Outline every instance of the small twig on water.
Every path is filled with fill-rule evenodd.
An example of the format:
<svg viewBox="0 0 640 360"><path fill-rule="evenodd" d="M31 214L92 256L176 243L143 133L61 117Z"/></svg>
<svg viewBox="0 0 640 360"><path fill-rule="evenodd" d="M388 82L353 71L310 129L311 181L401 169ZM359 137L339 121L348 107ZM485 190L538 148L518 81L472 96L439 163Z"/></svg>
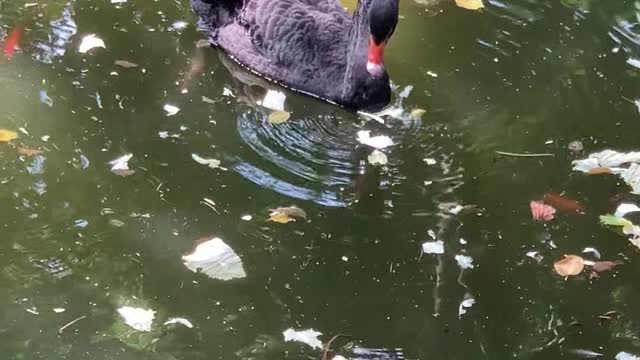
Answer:
<svg viewBox="0 0 640 360"><path fill-rule="evenodd" d="M333 341L340 337L348 337L349 335L340 334L336 334L326 343L323 351L322 360L327 360L327 355L331 345Z"/></svg>
<svg viewBox="0 0 640 360"><path fill-rule="evenodd" d="M71 326L77 322L86 318L86 316L84 315L73 320L60 328L58 331L59 334L63 334L61 333L67 328Z"/></svg>
<svg viewBox="0 0 640 360"><path fill-rule="evenodd" d="M515 153L499 151L495 151L495 153L501 155L505 156L520 157L554 157L554 154L548 153Z"/></svg>

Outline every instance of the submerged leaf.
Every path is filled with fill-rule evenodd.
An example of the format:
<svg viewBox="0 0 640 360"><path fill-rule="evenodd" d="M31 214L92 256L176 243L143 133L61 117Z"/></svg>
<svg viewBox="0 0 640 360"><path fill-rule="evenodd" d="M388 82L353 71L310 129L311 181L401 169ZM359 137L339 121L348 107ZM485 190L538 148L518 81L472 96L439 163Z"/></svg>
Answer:
<svg viewBox="0 0 640 360"><path fill-rule="evenodd" d="M548 193L544 195L544 201L559 210L570 213L584 214L585 212L584 206L577 201L568 197L553 193Z"/></svg>
<svg viewBox="0 0 640 360"><path fill-rule="evenodd" d="M556 212L556 209L549 205L548 205L541 201L530 201L530 208L532 215L533 220L538 221L549 221L553 219Z"/></svg>
<svg viewBox="0 0 640 360"><path fill-rule="evenodd" d="M272 221L280 223L287 223L293 221L295 221L294 217L297 218L301 218L306 219L306 212L298 207L292 206L290 207L281 207L274 209L270 209L270 216L269 221Z"/></svg>
<svg viewBox="0 0 640 360"><path fill-rule="evenodd" d="M456 5L462 8L470 10L478 10L484 8L484 4L483 4L482 0L455 0Z"/></svg>
<svg viewBox="0 0 640 360"><path fill-rule="evenodd" d="M0 129L0 142L7 142L15 139L18 138L18 133L10 130L4 129Z"/></svg>
<svg viewBox="0 0 640 360"><path fill-rule="evenodd" d="M617 266L623 264L623 262L619 261L598 261L593 264L592 267L594 271L599 272L609 271L616 267Z"/></svg>
<svg viewBox="0 0 640 360"><path fill-rule="evenodd" d="M564 259L558 261L554 263L554 268L556 272L560 275L564 277L577 275L581 273L585 265L584 260L582 257L575 255L564 255Z"/></svg>
<svg viewBox="0 0 640 360"><path fill-rule="evenodd" d="M212 278L222 280L230 280L236 278L245 278L246 274L243 268L241 260L231 247L226 244L219 238L213 238L198 245L193 253L183 256L182 259L185 266L190 270L194 272L201 272Z"/></svg>
<svg viewBox="0 0 640 360"><path fill-rule="evenodd" d="M278 124L283 123L288 121L290 117L290 113L285 111L273 111L269 116L269 123L274 124Z"/></svg>
<svg viewBox="0 0 640 360"><path fill-rule="evenodd" d="M20 155L24 155L25 156L30 157L41 154L43 150L29 148L25 147L18 147L17 150Z"/></svg>

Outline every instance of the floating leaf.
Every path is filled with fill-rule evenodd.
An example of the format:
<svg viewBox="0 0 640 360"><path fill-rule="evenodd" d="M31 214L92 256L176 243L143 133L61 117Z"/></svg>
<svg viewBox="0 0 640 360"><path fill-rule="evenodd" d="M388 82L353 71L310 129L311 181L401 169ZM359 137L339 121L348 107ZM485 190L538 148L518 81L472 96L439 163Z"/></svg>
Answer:
<svg viewBox="0 0 640 360"><path fill-rule="evenodd" d="M104 41L96 36L95 34L91 34L86 36L82 39L82 40L78 50L81 53L86 53L90 50L97 47L104 48L106 47Z"/></svg>
<svg viewBox="0 0 640 360"><path fill-rule="evenodd" d="M0 129L0 142L8 142L17 138L18 138L18 133L10 130L4 129Z"/></svg>
<svg viewBox="0 0 640 360"><path fill-rule="evenodd" d="M614 226L622 226L624 227L629 226L633 226L632 222L624 218L615 216L613 215L608 214L606 215L601 215L600 218L600 222L605 225Z"/></svg>
<svg viewBox="0 0 640 360"><path fill-rule="evenodd" d="M284 111L284 105L286 100L286 96L283 92L274 90L268 90L264 97L258 104L268 109L275 111L275 112Z"/></svg>
<svg viewBox="0 0 640 360"><path fill-rule="evenodd" d="M429 254L444 254L445 250L444 249L444 245L443 241L438 240L440 241L426 242L422 244L422 249L424 253Z"/></svg>
<svg viewBox="0 0 640 360"><path fill-rule="evenodd" d="M585 265L584 260L582 257L575 255L564 255L564 259L558 261L554 263L554 268L556 272L560 275L564 277L577 275L581 273Z"/></svg>
<svg viewBox="0 0 640 360"><path fill-rule="evenodd" d="M459 308L459 317L467 313L467 309L471 308L475 303L475 299L473 298L467 298L460 303Z"/></svg>
<svg viewBox="0 0 640 360"><path fill-rule="evenodd" d="M113 63L115 63L115 65L125 68L134 68L138 67L138 64L125 60L117 60Z"/></svg>
<svg viewBox="0 0 640 360"><path fill-rule="evenodd" d="M203 165L207 165L210 168L215 169L220 167L221 161L216 159L209 159L203 158L198 155L194 153L192 153L192 159L198 163Z"/></svg>
<svg viewBox="0 0 640 360"><path fill-rule="evenodd" d="M463 255L456 255L455 258L460 268L464 270L465 269L473 269L474 267L473 262L473 258L469 256Z"/></svg>
<svg viewBox="0 0 640 360"><path fill-rule="evenodd" d="M368 162L372 165L386 165L388 162L387 156L382 152L376 149L368 156Z"/></svg>
<svg viewBox="0 0 640 360"><path fill-rule="evenodd" d="M544 201L559 210L570 213L584 214L585 212L584 206L576 200L558 194L552 193L548 193L543 196Z"/></svg>
<svg viewBox="0 0 640 360"><path fill-rule="evenodd" d="M484 4L483 4L482 0L455 0L456 5L462 8L469 10L478 10L484 8Z"/></svg>
<svg viewBox="0 0 640 360"><path fill-rule="evenodd" d="M370 131L366 130L362 130L357 133L358 138L356 139L361 143L370 146L377 149L382 149L393 145L393 141L388 136L384 135L380 135L372 137L370 135Z"/></svg>
<svg viewBox="0 0 640 360"><path fill-rule="evenodd" d="M414 119L421 119L422 117L426 112L426 110L419 108L414 108L410 113L410 117Z"/></svg>
<svg viewBox="0 0 640 360"><path fill-rule="evenodd" d="M41 154L42 152L42 150L35 149L24 147L18 147L17 150L20 155L24 155L25 156L30 157Z"/></svg>
<svg viewBox="0 0 640 360"><path fill-rule="evenodd" d="M290 207L281 207L274 209L270 209L270 217L269 221L272 221L280 223L287 223L296 220L293 218L301 218L306 219L306 212L298 207L292 206Z"/></svg>
<svg viewBox="0 0 640 360"><path fill-rule="evenodd" d="M322 342L317 337L323 334L319 332L312 329L297 331L291 328L283 332L285 342L294 341L305 343L315 349L322 349Z"/></svg>
<svg viewBox="0 0 640 360"><path fill-rule="evenodd" d="M272 124L278 124L283 123L288 121L290 117L290 113L285 111L273 111L269 116L269 122Z"/></svg>
<svg viewBox="0 0 640 360"><path fill-rule="evenodd" d="M188 328L193 328L193 324L188 320L183 318L171 318L167 320L163 325L179 324L183 325Z"/></svg>
<svg viewBox="0 0 640 360"><path fill-rule="evenodd" d="M110 165L112 165L111 170L113 173L122 176L127 176L132 175L136 171L129 169L128 161L132 158L133 154L126 154L122 156L109 162Z"/></svg>
<svg viewBox="0 0 640 360"><path fill-rule="evenodd" d="M604 174L611 174L613 173L611 169L606 167L594 167L596 168L592 168L587 171L587 174L591 175Z"/></svg>
<svg viewBox="0 0 640 360"><path fill-rule="evenodd" d="M635 194L640 195L640 165L636 163L632 163L630 167L620 174L622 178L632 189L632 193Z"/></svg>
<svg viewBox="0 0 640 360"><path fill-rule="evenodd" d="M167 116L172 116L176 114L180 111L180 108L170 104L166 104L162 107L165 111Z"/></svg>
<svg viewBox="0 0 640 360"><path fill-rule="evenodd" d="M198 245L195 249L193 253L183 256L182 259L185 266L190 270L194 272L201 272L212 278L222 280L230 280L236 278L245 278L246 274L243 268L241 260L237 254L233 250L219 238L213 238Z"/></svg>
<svg viewBox="0 0 640 360"><path fill-rule="evenodd" d="M138 331L142 331L147 332L151 331L151 326L155 316L155 311L141 308L136 308L128 306L123 306L117 310L120 315L124 318L125 323L134 329Z"/></svg>
<svg viewBox="0 0 640 360"><path fill-rule="evenodd" d="M530 201L530 207L531 211L533 220L538 221L549 221L553 219L556 212L556 209L549 205L548 205L541 201Z"/></svg>
<svg viewBox="0 0 640 360"><path fill-rule="evenodd" d="M640 207L634 204L627 203L623 203L618 206L618 207L615 212L614 216L617 217L624 217L626 214L634 212L640 212Z"/></svg>

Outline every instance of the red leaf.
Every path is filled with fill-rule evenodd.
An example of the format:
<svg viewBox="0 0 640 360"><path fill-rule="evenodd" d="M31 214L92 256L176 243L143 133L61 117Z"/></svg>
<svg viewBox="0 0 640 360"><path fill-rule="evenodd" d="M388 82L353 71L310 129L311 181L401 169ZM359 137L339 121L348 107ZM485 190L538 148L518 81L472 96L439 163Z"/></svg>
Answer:
<svg viewBox="0 0 640 360"><path fill-rule="evenodd" d="M553 206L561 211L571 213L584 214L585 212L584 206L576 200L558 194L552 193L548 193L544 195L544 201Z"/></svg>
<svg viewBox="0 0 640 360"><path fill-rule="evenodd" d="M5 40L4 47L4 55L6 59L10 59L14 54L17 48L18 48L22 30L21 27L16 27L8 34Z"/></svg>
<svg viewBox="0 0 640 360"><path fill-rule="evenodd" d="M553 206L548 205L541 201L531 201L530 206L533 219L537 221L548 221L553 219L556 212L556 210Z"/></svg>

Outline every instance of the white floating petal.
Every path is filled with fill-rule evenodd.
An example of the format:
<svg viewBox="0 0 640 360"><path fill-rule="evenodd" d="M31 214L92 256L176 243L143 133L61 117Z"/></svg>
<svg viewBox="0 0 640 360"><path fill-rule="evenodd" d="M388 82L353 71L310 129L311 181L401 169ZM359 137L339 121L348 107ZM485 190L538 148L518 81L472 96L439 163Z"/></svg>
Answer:
<svg viewBox="0 0 640 360"><path fill-rule="evenodd" d="M370 131L366 130L362 130L357 133L358 138L356 139L362 144L370 146L377 149L382 149L393 145L391 138L385 135L380 135L372 137L370 135Z"/></svg>
<svg viewBox="0 0 640 360"><path fill-rule="evenodd" d="M432 242L426 242L422 244L422 249L424 253L429 254L443 254L444 252L444 243L441 241L436 241Z"/></svg>
<svg viewBox="0 0 640 360"><path fill-rule="evenodd" d="M305 343L313 348L322 349L322 343L317 337L323 334L312 329L303 330L299 331L295 331L294 329L290 328L283 332L285 342L294 341Z"/></svg>
<svg viewBox="0 0 640 360"><path fill-rule="evenodd" d="M155 311L141 308L136 308L127 306L123 306L117 310L120 315L124 318L125 323L134 329L139 331L143 331L147 332L151 331L151 327L153 320L155 316Z"/></svg>
<svg viewBox="0 0 640 360"><path fill-rule="evenodd" d="M180 108L170 104L165 104L163 108L166 113L167 116L172 116L176 114L180 111Z"/></svg>
<svg viewBox="0 0 640 360"><path fill-rule="evenodd" d="M85 36L82 40L78 50L81 53L86 53L90 50L97 47L106 48L104 41L96 36L95 34L92 34Z"/></svg>
<svg viewBox="0 0 640 360"><path fill-rule="evenodd" d="M219 238L214 238L198 245L193 253L183 256L182 259L185 266L190 270L194 272L201 272L214 279L227 280L247 277L243 268L241 260L237 254L226 244Z"/></svg>

